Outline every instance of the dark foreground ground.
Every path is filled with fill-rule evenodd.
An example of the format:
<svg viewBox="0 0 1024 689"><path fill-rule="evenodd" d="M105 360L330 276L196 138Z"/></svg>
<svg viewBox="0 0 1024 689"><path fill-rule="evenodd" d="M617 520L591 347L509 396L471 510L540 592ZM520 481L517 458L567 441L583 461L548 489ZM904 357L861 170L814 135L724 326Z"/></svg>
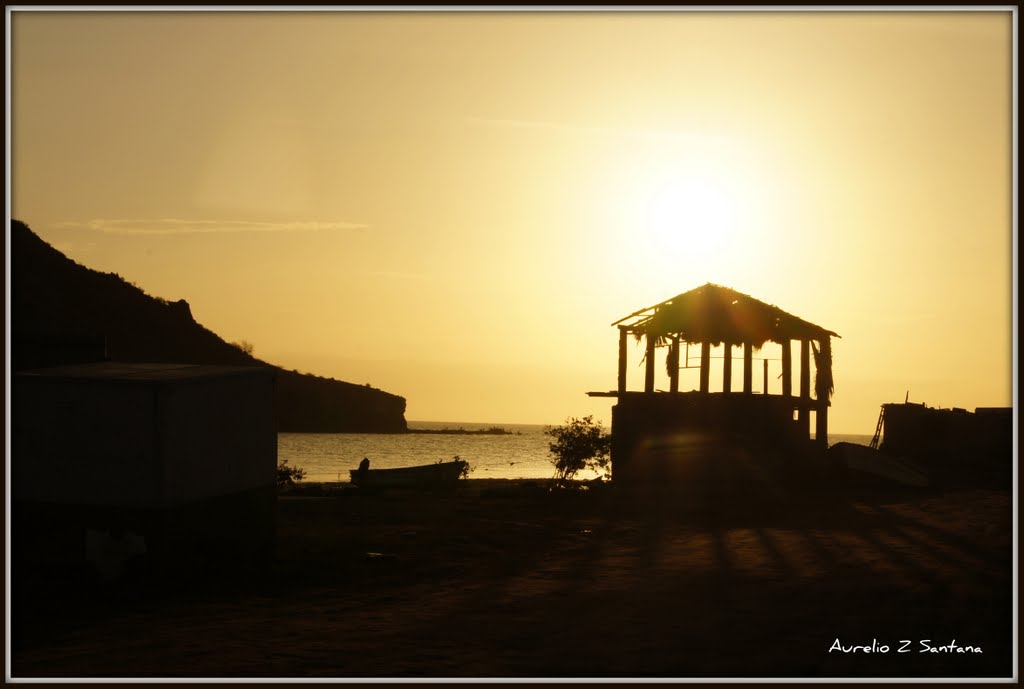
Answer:
<svg viewBox="0 0 1024 689"><path fill-rule="evenodd" d="M277 560L264 575L95 592L85 602L73 591L36 602L14 620L11 669L13 677L513 677L812 677L1009 677L1013 673L1012 500L1008 491L974 490L921 493L864 492L761 504L725 495L714 507L688 508L662 495L627 500L608 490L550 492L544 482L467 481L453 494L388 493L367 495L337 486L319 486L279 498Z"/></svg>

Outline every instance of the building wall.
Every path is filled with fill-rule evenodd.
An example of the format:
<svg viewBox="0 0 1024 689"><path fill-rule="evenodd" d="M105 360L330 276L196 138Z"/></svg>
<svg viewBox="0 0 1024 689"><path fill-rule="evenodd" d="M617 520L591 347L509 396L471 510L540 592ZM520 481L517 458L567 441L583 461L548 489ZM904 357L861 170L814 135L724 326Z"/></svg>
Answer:
<svg viewBox="0 0 1024 689"><path fill-rule="evenodd" d="M161 505L170 505L276 485L277 447L277 429L274 402L273 379L268 375L246 375L201 379L161 387L158 396L160 426L157 430L163 470L162 478Z"/></svg>
<svg viewBox="0 0 1024 689"><path fill-rule="evenodd" d="M699 447L705 455L708 448L725 443L752 448L757 451L808 451L810 441L804 436L793 416L794 398L764 395L686 393L675 395L653 393L621 396L612 410L612 447L613 481L650 478L638 475L647 471L639 457L655 451L660 455L669 456L684 448L682 454L692 455Z"/></svg>
<svg viewBox="0 0 1024 689"><path fill-rule="evenodd" d="M22 584L35 580L39 566L68 568L72 579L81 571L104 577L121 576L131 562L144 571L208 576L212 571L266 562L274 549L277 446L273 378L269 372L256 370L242 374L143 382L108 379L71 380L41 376L18 376L12 391L12 562Z"/></svg>
<svg viewBox="0 0 1024 689"><path fill-rule="evenodd" d="M12 498L24 500L123 507L150 507L158 502L160 478L153 434L156 418L155 398L152 389L138 385L106 383L101 384L15 377L12 386Z"/></svg>
<svg viewBox="0 0 1024 689"><path fill-rule="evenodd" d="M191 572L233 568L248 564L265 564L274 552L276 512L277 427L273 378L267 372L250 375L200 379L163 388L159 395L160 419L159 442L163 471L159 533L154 545L161 555L160 570L186 576Z"/></svg>

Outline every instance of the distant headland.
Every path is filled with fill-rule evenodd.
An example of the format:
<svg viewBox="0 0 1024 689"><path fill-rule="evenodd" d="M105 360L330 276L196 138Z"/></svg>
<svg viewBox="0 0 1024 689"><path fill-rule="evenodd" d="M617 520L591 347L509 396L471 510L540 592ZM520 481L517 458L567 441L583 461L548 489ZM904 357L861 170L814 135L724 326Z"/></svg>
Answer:
<svg viewBox="0 0 1024 689"><path fill-rule="evenodd" d="M440 429L422 429L408 428L407 433L451 435L511 435L522 434L504 428L499 426L493 426L488 428L478 429L466 429L462 427L455 429L447 427Z"/></svg>

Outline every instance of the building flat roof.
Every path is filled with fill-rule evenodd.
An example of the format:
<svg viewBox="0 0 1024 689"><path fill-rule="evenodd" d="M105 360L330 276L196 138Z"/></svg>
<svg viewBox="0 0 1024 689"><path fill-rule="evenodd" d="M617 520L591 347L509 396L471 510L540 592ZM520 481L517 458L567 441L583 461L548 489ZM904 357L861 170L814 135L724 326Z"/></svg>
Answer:
<svg viewBox="0 0 1024 689"><path fill-rule="evenodd" d="M80 364L51 367L18 372L15 377L29 379L52 380L85 380L154 383L191 380L203 378L258 374L271 375L273 371L266 367L193 364L107 362Z"/></svg>

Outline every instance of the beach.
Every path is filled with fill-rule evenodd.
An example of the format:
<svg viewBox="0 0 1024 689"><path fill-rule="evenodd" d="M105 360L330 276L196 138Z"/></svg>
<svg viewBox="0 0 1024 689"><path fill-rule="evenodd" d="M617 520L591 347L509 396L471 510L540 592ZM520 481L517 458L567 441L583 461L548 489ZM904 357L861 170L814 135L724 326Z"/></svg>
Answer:
<svg viewBox="0 0 1024 689"><path fill-rule="evenodd" d="M106 588L83 602L68 592L34 604L34 614L17 617L12 635L13 677L523 678L860 677L1008 677L1012 671L1012 495L1006 490L972 489L923 492L879 488L784 500L748 500L723 494L717 505L690 506L661 494L649 500L628 499L608 485L553 491L549 481L469 479L453 491L361 493L345 483L304 484L278 497L276 557L268 570L241 575L199 575L195 581Z"/></svg>

